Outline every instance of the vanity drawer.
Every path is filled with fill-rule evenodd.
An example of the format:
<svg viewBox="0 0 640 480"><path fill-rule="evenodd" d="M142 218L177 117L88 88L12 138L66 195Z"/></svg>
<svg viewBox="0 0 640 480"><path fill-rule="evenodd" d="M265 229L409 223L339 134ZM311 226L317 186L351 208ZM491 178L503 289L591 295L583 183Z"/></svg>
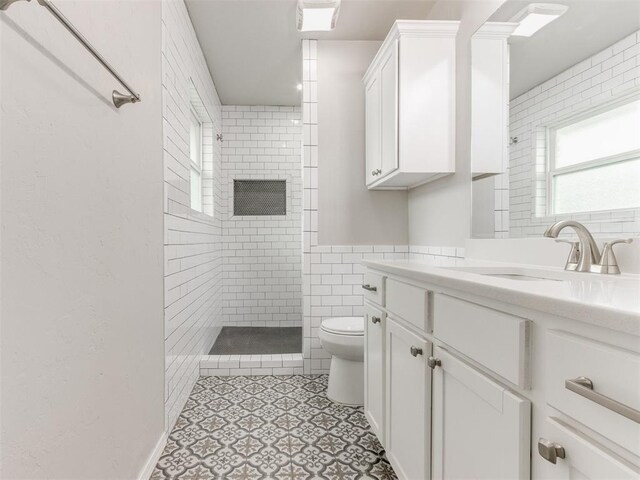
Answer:
<svg viewBox="0 0 640 480"><path fill-rule="evenodd" d="M543 423L542 436L541 440L546 440L557 444L564 449L565 458L556 459L556 463L549 462L538 450L538 445L534 447L533 454L539 466L537 477L541 478L595 480L637 480L640 473L636 467L617 457L587 436L559 419L551 417Z"/></svg>
<svg viewBox="0 0 640 480"><path fill-rule="evenodd" d="M548 404L637 455L640 447L640 388L640 354L590 339L555 330L551 330L546 333L547 365L544 373ZM593 389L580 388L580 383L572 381L581 377L585 377L591 380ZM616 412L628 406L627 413L636 417L636 421Z"/></svg>
<svg viewBox="0 0 640 480"><path fill-rule="evenodd" d="M434 319L433 336L516 385L526 389L530 387L529 375L530 353L530 321L522 318L442 294L437 294L434 299Z"/></svg>
<svg viewBox="0 0 640 480"><path fill-rule="evenodd" d="M393 279L387 279L386 284L386 301L387 309L399 317L413 325L421 331L428 332L428 308L429 298L428 291L418 287Z"/></svg>
<svg viewBox="0 0 640 480"><path fill-rule="evenodd" d="M366 272L364 276L364 282L362 286L364 293L365 299L375 303L381 306L385 306L385 281L386 277L370 272Z"/></svg>

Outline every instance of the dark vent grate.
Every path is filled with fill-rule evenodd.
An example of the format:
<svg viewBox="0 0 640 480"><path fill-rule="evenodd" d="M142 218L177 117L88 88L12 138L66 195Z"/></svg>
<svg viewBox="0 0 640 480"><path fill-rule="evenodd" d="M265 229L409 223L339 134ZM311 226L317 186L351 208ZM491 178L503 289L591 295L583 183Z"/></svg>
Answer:
<svg viewBox="0 0 640 480"><path fill-rule="evenodd" d="M253 215L286 215L286 180L234 180L234 215L242 216Z"/></svg>

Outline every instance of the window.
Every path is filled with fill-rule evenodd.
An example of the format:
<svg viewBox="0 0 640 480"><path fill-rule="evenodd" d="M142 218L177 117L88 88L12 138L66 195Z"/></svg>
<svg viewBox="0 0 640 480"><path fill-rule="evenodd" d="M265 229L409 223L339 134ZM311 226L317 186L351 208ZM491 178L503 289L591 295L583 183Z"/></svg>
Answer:
<svg viewBox="0 0 640 480"><path fill-rule="evenodd" d="M192 209L202 213L202 124L198 116L192 108L190 111L190 205Z"/></svg>
<svg viewBox="0 0 640 480"><path fill-rule="evenodd" d="M640 207L640 99L635 98L621 102L617 102L548 129L548 192L550 199L550 214L562 214L631 208Z"/></svg>
<svg viewBox="0 0 640 480"><path fill-rule="evenodd" d="M286 180L236 180L234 182L234 215L286 215Z"/></svg>

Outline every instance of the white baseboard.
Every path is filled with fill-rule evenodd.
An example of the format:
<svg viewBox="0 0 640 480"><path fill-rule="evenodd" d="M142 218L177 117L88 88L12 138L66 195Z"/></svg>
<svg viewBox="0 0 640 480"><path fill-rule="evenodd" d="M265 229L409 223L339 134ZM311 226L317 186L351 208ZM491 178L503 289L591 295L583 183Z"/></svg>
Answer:
<svg viewBox="0 0 640 480"><path fill-rule="evenodd" d="M168 432L163 432L158 441L154 449L150 455L146 463L138 476L138 480L149 480L152 474L154 469L157 464L166 444L168 437Z"/></svg>

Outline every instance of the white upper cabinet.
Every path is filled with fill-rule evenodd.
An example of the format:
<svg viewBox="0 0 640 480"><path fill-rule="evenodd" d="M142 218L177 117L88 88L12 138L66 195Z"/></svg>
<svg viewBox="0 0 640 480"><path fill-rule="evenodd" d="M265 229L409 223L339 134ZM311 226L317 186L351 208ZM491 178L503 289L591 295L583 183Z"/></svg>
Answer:
<svg viewBox="0 0 640 480"><path fill-rule="evenodd" d="M397 20L364 76L366 104L366 172L367 186L371 189L405 189L414 187L455 172L455 37L457 33L459 21L409 21Z"/></svg>
<svg viewBox="0 0 640 480"><path fill-rule="evenodd" d="M380 140L379 142L380 132L380 83L377 77L371 80L366 86L365 93L366 125L366 162L367 166L366 173L366 179L367 185L373 183L377 174L376 169L380 167L381 163Z"/></svg>
<svg viewBox="0 0 640 480"><path fill-rule="evenodd" d="M474 178L503 173L508 166L509 126L509 50L507 39L518 24L512 23L490 23L483 25L474 35L471 42L472 54L472 131L471 150L472 174Z"/></svg>

